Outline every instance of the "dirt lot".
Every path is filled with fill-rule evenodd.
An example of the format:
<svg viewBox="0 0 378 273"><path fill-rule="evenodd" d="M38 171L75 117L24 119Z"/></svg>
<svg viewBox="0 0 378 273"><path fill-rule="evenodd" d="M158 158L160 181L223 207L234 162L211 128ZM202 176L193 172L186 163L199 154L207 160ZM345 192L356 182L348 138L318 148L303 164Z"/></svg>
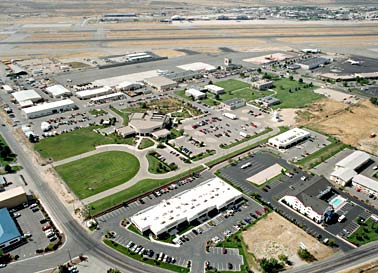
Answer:
<svg viewBox="0 0 378 273"><path fill-rule="evenodd" d="M378 107L371 104L369 101L365 100L353 105L347 105L343 103L327 99L323 99L308 106L303 110L297 112L298 116L297 117L298 125L306 125L320 131L333 135L345 143L366 151L373 153L378 153L378 138L370 138L370 133L378 133Z"/></svg>
<svg viewBox="0 0 378 273"><path fill-rule="evenodd" d="M257 260L273 257L278 259L278 255L283 254L288 256L290 261L296 266L305 263L298 257L297 253L300 243L302 243L306 246L310 253L314 255L317 260L326 258L334 253L332 249L324 245L301 229L279 215L273 212L264 219L260 220L258 223L248 230L243 232L243 238L248 247L249 252L253 253Z"/></svg>

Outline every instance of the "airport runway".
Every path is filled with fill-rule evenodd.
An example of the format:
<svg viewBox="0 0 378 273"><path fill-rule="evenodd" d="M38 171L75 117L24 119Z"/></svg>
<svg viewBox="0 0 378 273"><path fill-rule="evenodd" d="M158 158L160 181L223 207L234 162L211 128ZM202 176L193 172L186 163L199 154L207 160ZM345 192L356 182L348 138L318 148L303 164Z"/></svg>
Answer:
<svg viewBox="0 0 378 273"><path fill-rule="evenodd" d="M237 40L260 39L289 38L311 38L344 37L371 37L378 36L378 31L374 33L360 34L330 34L308 35L288 34L266 35L258 35L238 36L228 35L208 37L165 37L151 38L147 37L135 38L120 38L98 39L79 39L57 40L41 40L19 41L1 41L0 45L12 45L35 44L55 44L78 43L84 43L82 42L91 43L116 42L124 42L147 41L169 41L192 40Z"/></svg>
<svg viewBox="0 0 378 273"><path fill-rule="evenodd" d="M104 28L108 32L128 32L151 31L171 31L184 30L191 31L189 30L198 31L208 31L231 30L248 30L263 29L269 32L270 30L285 29L289 30L294 29L306 29L310 30L329 29L349 29L347 30L355 29L357 33L362 28L368 28L377 29L378 25L355 25L351 26L339 25L332 26L328 25L318 25L314 26L300 25L281 25L276 25L272 27L265 25L250 25L232 26L218 27L220 26L212 27L205 27L193 25L194 26L186 25L175 25L175 26L164 28L146 28L124 29L112 29ZM97 29L80 29L78 30L68 30L63 32L67 33L71 32L73 33L77 32L81 32L88 33L97 32ZM33 34L50 33L50 30L41 30L39 31L33 31Z"/></svg>

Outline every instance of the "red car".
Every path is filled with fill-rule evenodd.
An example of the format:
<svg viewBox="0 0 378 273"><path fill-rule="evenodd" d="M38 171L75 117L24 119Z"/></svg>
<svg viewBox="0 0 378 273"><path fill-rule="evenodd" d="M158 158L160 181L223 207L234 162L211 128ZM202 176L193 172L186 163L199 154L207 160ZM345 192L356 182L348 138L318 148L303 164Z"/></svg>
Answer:
<svg viewBox="0 0 378 273"><path fill-rule="evenodd" d="M255 213L260 216L263 214L259 211L257 210L256 210Z"/></svg>
<svg viewBox="0 0 378 273"><path fill-rule="evenodd" d="M51 226L52 225L48 224L42 227L43 232L44 231L45 231L51 228Z"/></svg>

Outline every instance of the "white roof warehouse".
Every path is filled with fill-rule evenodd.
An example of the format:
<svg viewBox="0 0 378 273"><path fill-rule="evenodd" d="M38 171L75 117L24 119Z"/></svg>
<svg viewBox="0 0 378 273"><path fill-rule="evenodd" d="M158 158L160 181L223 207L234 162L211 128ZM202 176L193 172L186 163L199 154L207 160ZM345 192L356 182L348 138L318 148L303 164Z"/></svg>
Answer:
<svg viewBox="0 0 378 273"><path fill-rule="evenodd" d="M307 131L299 128L294 128L277 136L269 139L268 143L279 149L285 149L290 147L310 137L311 136L310 132Z"/></svg>
<svg viewBox="0 0 378 273"><path fill-rule="evenodd" d="M180 193L167 200L164 200L156 205L139 212L130 218L131 221L141 232L150 231L157 236L172 229L185 222L189 223L203 215L215 209L219 210L223 208L242 197L242 193L237 190L219 178L217 177L208 180L191 189Z"/></svg>
<svg viewBox="0 0 378 273"><path fill-rule="evenodd" d="M72 92L63 86L61 85L52 85L54 86L47 87L46 90L52 97L57 98L64 96L72 94L70 93Z"/></svg>
<svg viewBox="0 0 378 273"><path fill-rule="evenodd" d="M45 103L23 109L23 110L25 114L28 118L36 118L66 111L71 110L77 108L77 107L74 102L70 99L64 99L66 100L62 100L53 102Z"/></svg>

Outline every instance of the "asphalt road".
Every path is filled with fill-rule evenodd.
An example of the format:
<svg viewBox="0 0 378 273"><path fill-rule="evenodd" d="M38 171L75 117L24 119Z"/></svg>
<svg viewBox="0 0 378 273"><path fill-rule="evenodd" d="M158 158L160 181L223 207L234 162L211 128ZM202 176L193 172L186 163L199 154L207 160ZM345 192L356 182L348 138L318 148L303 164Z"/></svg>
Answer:
<svg viewBox="0 0 378 273"><path fill-rule="evenodd" d="M292 34L268 35L250 35L244 36L230 35L207 37L193 37L189 36L185 37L165 37L151 38L147 37L135 38L123 38L101 39L85 39L51 40L41 40L19 41L4 41L0 42L0 45L9 45L32 44L54 44L77 43L96 43L109 42L148 41L165 41L194 40L209 40L230 39L235 40L258 39L264 39L287 38L315 38L338 37L371 37L378 36L378 32L375 33L357 34L350 33L344 34L324 34L314 35L308 34L304 35Z"/></svg>
<svg viewBox="0 0 378 273"><path fill-rule="evenodd" d="M368 261L377 257L376 253L378 249L378 242L374 242L369 244L353 250L341 255L335 255L327 259L308 265L304 266L292 270L286 271L292 273L309 273L340 272L340 270L350 268L353 266L357 265L363 261Z"/></svg>
<svg viewBox="0 0 378 273"><path fill-rule="evenodd" d="M65 206L61 202L57 196L43 180L39 172L39 167L34 165L27 152L22 149L7 127L1 127L0 132L3 136L10 147L18 156L19 161L32 180L42 201L47 207L53 219L55 219L58 225L63 231L67 238L65 245L59 250L52 254L41 256L37 256L31 259L21 260L2 269L2 273L25 272L37 272L48 268L52 268L69 260L69 253L73 257L83 254L89 254L106 263L114 266L127 273L142 273L151 272L162 273L168 271L142 264L110 249L90 236L73 218Z"/></svg>

